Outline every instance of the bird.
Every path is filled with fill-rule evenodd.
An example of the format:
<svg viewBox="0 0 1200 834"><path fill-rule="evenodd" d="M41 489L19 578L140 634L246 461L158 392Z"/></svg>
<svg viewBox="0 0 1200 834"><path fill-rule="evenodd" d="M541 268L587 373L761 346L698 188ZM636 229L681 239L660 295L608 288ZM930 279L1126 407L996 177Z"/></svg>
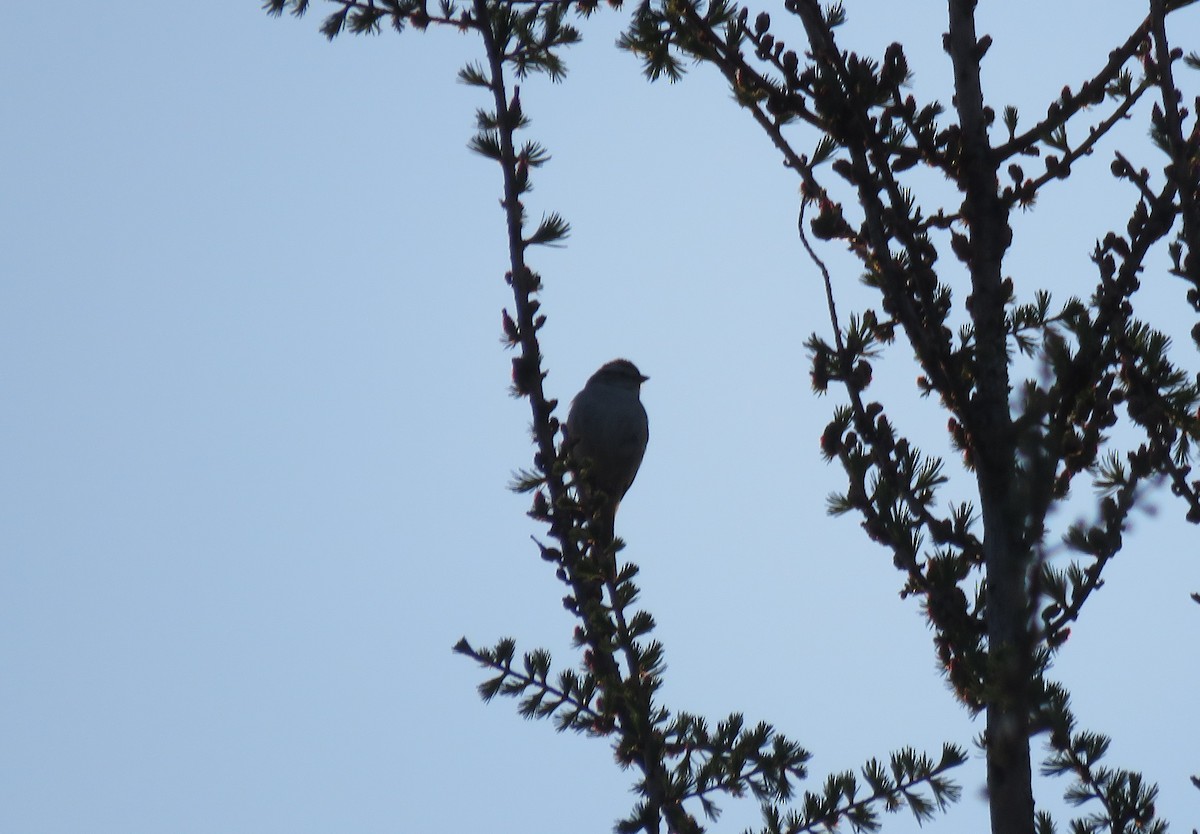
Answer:
<svg viewBox="0 0 1200 834"><path fill-rule="evenodd" d="M640 386L649 379L631 362L625 359L616 359L605 364L592 375L571 403L567 421L567 444L575 472L579 496L586 509L595 513L598 521L591 532L601 541L611 541L614 535L615 514L619 505L635 479L647 447L649 434L647 413L640 400Z"/></svg>

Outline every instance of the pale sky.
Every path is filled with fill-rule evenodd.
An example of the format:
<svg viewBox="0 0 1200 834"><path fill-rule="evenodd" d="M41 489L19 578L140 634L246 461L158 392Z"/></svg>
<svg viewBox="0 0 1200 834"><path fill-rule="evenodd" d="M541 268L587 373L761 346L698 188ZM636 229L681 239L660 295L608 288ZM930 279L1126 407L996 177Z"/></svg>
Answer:
<svg viewBox="0 0 1200 834"><path fill-rule="evenodd" d="M133 0L84 11L52 2L13 6L0 33L0 456L0 831L15 834L308 834L461 831L607 833L635 800L605 741L555 734L549 722L524 722L507 699L483 705L473 689L486 675L449 650L461 635L482 646L513 635L522 651L546 646L559 666L575 666L562 589L528 537L545 533L505 484L532 460L527 403L508 397L509 356L499 342L507 289L499 167L466 151L483 92L455 83L457 67L483 54L472 36L435 31L325 42L317 30L327 2L301 21L268 19L255 0L165 4ZM566 248L538 251L548 389L565 405L595 367L622 355L652 377L643 392L652 430L646 461L617 521L667 652L666 705L719 720L735 710L771 723L815 754L805 789L907 744L936 755L945 741L970 748L972 761L955 773L965 798L926 831L984 830L983 766L971 740L983 728L960 710L938 675L928 629L887 553L865 539L854 518L827 518L824 497L845 484L841 468L822 462L817 440L840 396L812 396L803 341L830 332L819 283L796 238L797 183L712 72L698 71L676 85L644 83L635 59L612 48L622 15L607 10L585 24L566 84L526 81L521 100L553 162L536 175L529 213L561 212L575 228ZM1197 646L1200 557L1181 507L1160 493L1134 527L1055 665L1083 726L1114 737L1107 765L1139 770L1162 788L1158 811L1181 832L1200 824ZM984 69L991 104L1018 103L1032 120L1067 82L1077 87L1138 22L1143 10L1097 12L1095 3L984 2L980 29L996 38ZM1059 298L1091 292L1091 242L1125 223L1132 194L1108 176L1111 142L1013 224L1018 237L1007 266L1023 298L1046 286ZM942 3L850 2L841 45L879 56L892 39L906 42L918 98L949 97ZM912 370L901 350L872 389L910 437L943 443L945 414L911 397ZM1181 335L1192 326L1180 283L1159 272L1145 278L1146 313ZM828 250L845 315L862 298L856 264ZM717 832L757 823L754 804L726 800ZM1125 131L1120 147L1154 168L1142 121ZM1188 50L1200 43L1200 10L1178 18L1176 38ZM1039 803L1057 810L1066 781L1040 783ZM767 7L784 39L801 44L781 8ZM888 833L917 830L907 811L884 821ZM1176 359L1200 370L1188 339Z"/></svg>

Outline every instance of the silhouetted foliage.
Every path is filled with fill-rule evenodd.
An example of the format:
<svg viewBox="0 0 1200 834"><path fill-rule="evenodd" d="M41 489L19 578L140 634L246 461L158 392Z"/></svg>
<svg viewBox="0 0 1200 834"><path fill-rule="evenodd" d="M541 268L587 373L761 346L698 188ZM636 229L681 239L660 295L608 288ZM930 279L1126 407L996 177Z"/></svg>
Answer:
<svg viewBox="0 0 1200 834"><path fill-rule="evenodd" d="M945 45L955 76L951 103L918 99L903 45L894 43L880 56L858 55L837 40L847 10L812 0L783 0L781 26L768 14L724 0L642 0L618 45L639 58L649 79L678 80L692 61L715 67L800 182L799 235L824 283L833 336L809 338L813 389L844 392L821 439L821 452L846 470L847 488L829 499L829 512L857 514L868 537L889 551L904 593L920 599L944 674L965 709L986 714L985 746L993 834L1047 834L1058 829L1048 813L1034 813L1031 738L1044 737L1043 775L1067 777L1066 798L1091 812L1068 823L1071 832L1160 832L1166 825L1154 816L1157 788L1133 772L1100 765L1110 740L1077 726L1065 687L1047 677L1056 653L1121 547L1130 515L1152 485L1165 481L1191 523L1200 523L1200 483L1190 471L1200 430L1198 379L1173 360L1177 348L1140 313L1136 294L1152 253L1164 249L1195 313L1200 307L1200 99L1187 108L1175 78L1179 69L1200 70L1200 55L1186 55L1169 39L1171 15L1192 2L1149 0L1145 19L1033 119L985 100L979 74L992 38L977 33L974 0L948 0ZM534 467L518 474L513 488L533 494L531 516L549 528L540 552L566 587L582 668L555 672L546 651L518 652L510 639L483 650L461 640L454 648L491 672L479 694L517 698L520 714L610 741L622 766L636 770L640 800L616 830L697 832L720 812L712 797L752 795L763 806L762 832L877 830L881 811L906 806L923 821L960 795L945 775L964 760L963 750L948 744L937 760L906 749L828 778L822 789L797 796L794 783L806 778L810 753L765 723L750 726L736 713L711 729L704 719L662 705L663 647L652 639L652 615L637 607L636 566L618 559L622 543L598 543L559 445L555 403L544 390L539 277L526 262L530 246L562 243L570 225L552 213L531 228L521 199L550 155L539 143L515 139L528 126L515 82L534 72L564 78L563 50L580 39L579 24L599 9L597 0L445 0L431 11L424 0L333 1L321 29L326 36L444 25L479 35L483 57L458 75L490 96L469 147L502 167L513 307L502 314L504 343L513 350L513 390L532 406ZM1009 217L1073 176L1075 163L1102 150L1112 156L1111 175L1128 187L1128 222L1121 229L1097 230L1090 297L1055 299L1045 287L1008 278L1001 269L1013 238ZM946 410L948 443L961 456L975 500L944 505L938 495L950 477L943 459L920 450L871 392L874 362L905 345L921 368L918 390ZM831 276L816 247L842 245L857 257L876 301L842 319ZM1078 522L1060 537L1071 558L1051 561L1048 519L1081 478L1096 490L1095 522ZM1106 144L1115 125L1144 113L1158 158L1138 161ZM931 205L916 185L918 173L952 182L961 202ZM970 277L966 297L942 275L941 259L949 254ZM267 0L267 12L305 14L308 0ZM1122 449L1113 439L1118 424L1137 429L1135 446Z"/></svg>

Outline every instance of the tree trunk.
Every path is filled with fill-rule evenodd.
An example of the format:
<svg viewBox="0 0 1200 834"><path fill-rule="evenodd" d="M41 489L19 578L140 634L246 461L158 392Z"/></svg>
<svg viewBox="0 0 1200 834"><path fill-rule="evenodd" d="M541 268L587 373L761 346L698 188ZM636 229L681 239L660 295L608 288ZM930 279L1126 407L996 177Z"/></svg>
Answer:
<svg viewBox="0 0 1200 834"><path fill-rule="evenodd" d="M950 0L948 48L954 65L956 104L961 132L959 183L965 192L962 215L970 230L969 251L972 297L970 303L976 339L975 390L966 417L979 487L984 529L987 629L989 653L986 685L988 786L993 834L1033 834L1034 810L1029 742L1029 668L1027 559L1022 515L1016 508L1016 445L1009 403L1008 361L1004 323L1005 304L1009 294L1003 284L1001 263L1012 238L1005 204L1000 200L995 157L990 144L979 71L983 48L975 35L974 0Z"/></svg>

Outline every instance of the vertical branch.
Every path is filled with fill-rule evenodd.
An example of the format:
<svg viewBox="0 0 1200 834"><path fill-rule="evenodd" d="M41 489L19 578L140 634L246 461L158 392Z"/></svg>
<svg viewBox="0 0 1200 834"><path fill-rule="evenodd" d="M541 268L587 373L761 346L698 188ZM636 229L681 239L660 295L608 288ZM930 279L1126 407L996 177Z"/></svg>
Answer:
<svg viewBox="0 0 1200 834"><path fill-rule="evenodd" d="M976 336L975 389L968 411L984 529L984 557L986 572L986 612L990 684L987 701L988 784L993 834L1026 834L1033 830L1034 811L1029 743L1029 678L1031 674L1027 572L1028 544L1021 533L1025 520L1018 511L1015 490L1016 445L1009 405L1009 383L1004 316L1007 297L1001 274L1003 256L1012 239L1006 209L999 196L996 158L988 137L989 115L984 106L979 67L983 53L975 29L975 0L950 0L948 48L954 68L955 100L961 130L957 178L966 195L961 216L970 227L969 253L972 293L970 307Z"/></svg>
<svg viewBox="0 0 1200 834"><path fill-rule="evenodd" d="M1200 289L1200 197L1197 193L1200 164L1196 159L1199 128L1194 128L1190 136L1185 139L1181 111L1180 94L1174 83L1173 61L1179 53L1170 48L1166 29L1167 1L1163 0L1151 0L1150 24L1155 48L1155 54L1162 107L1162 125L1171 162L1167 170L1169 180L1178 190L1178 203L1182 221L1182 232L1180 236L1186 250L1179 259L1183 275Z"/></svg>
<svg viewBox="0 0 1200 834"><path fill-rule="evenodd" d="M565 485L555 443L557 424L551 414L555 403L546 399L536 331L539 327L538 302L531 297L541 282L526 262L521 164L512 135L523 121L518 92L508 96L504 72L507 55L501 28L509 6L473 0L475 22L483 39L488 61L489 85L495 107L500 161L504 178L503 206L506 214L511 282L515 297L517 338L522 353L513 361L514 384L519 392L529 397L533 414L533 434L537 445L536 466L545 479L551 502L545 512L551 523L551 534L561 543L560 576L571 586L574 598L570 605L584 624L577 632L577 640L586 646L585 661L603 693L601 704L606 720L616 725L620 735L616 755L623 764L636 764L644 775L640 788L647 801L638 810L631 829L657 834L664 818L671 834L698 834L701 828L682 806L682 793L669 772L660 714L652 702L657 679L656 663L637 646L624 614L627 578L618 577L612 548L580 548L574 533ZM629 676L623 677L617 658L618 651L625 656ZM603 597L605 588L610 596L607 605Z"/></svg>
<svg viewBox="0 0 1200 834"><path fill-rule="evenodd" d="M523 232L524 213L520 198L517 156L513 140L513 133L520 119L518 98L515 94L511 105L506 94L503 47L497 42L491 11L485 0L474 0L475 21L484 42L490 70L490 88L496 109L501 166L503 173L503 205L506 216L510 270L509 278L513 286L521 355L514 362L514 382L522 393L529 397L533 414L533 433L538 448L537 467L544 473L549 474L555 459L555 427L551 420L552 405L545 396L535 317L537 303L530 297L537 287L537 278L526 265ZM547 485L553 505L566 493L561 478L549 477ZM564 548L570 544L564 539Z"/></svg>

